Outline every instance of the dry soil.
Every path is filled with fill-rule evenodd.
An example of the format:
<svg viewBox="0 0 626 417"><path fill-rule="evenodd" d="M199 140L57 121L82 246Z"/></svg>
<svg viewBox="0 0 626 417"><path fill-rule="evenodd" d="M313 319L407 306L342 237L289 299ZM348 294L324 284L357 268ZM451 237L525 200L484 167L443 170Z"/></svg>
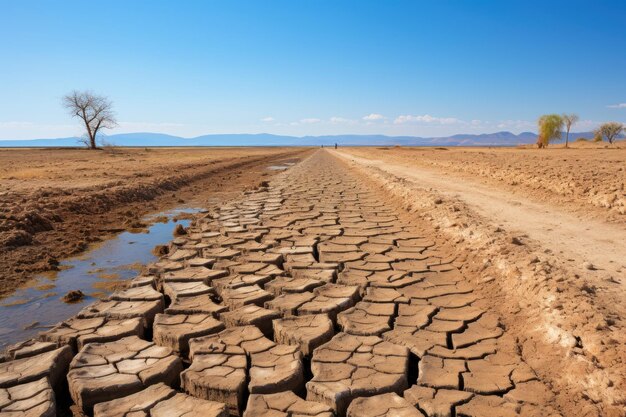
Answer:
<svg viewBox="0 0 626 417"><path fill-rule="evenodd" d="M68 352L38 353L62 345L68 333L78 335L67 379L74 408L89 412L96 402L117 400L101 407L123 409L152 396L152 388L123 383L138 373L150 375L150 381L172 384L180 377L180 401L210 401L197 404L241 416L295 408L342 416L386 415L437 416L623 416L626 405L626 338L624 330L624 221L620 210L624 197L624 149L535 150L525 149L439 149L355 148L321 151L256 188L269 162L307 156L304 150L277 150L247 165L223 162L222 183L250 186L247 192L197 215L189 228L171 243L158 262L143 269L144 274L105 301L99 301L58 327L40 335L39 341L8 352L15 360L0 366L7 374L25 376L30 368L48 376L60 374L48 361ZM88 376L98 374L101 355L116 361L143 350L158 353L163 363L154 360L115 368L101 380ZM107 195L120 196L115 187L101 187L90 199L90 208L108 204ZM39 204L31 213L45 213L49 197L25 193L22 202ZM575 193L565 184L551 189L562 178L595 192ZM47 219L55 228L33 233L33 239L57 231L62 219ZM147 204L120 198L119 212ZM86 336L76 330L94 317L100 319ZM160 183L152 177L151 187L139 182L134 190L152 190ZM110 216L107 224L121 227L124 216ZM183 196L165 188L163 202ZM204 171L191 163L180 176ZM197 194L206 187L191 181L190 191ZM80 336L103 341L82 346ZM597 205L593 197L610 199L610 205ZM225 182L240 170L241 182ZM163 397L163 405L185 411ZM308 403L288 393L288 389L307 398ZM137 216L130 216L128 227L136 227ZM179 357L192 363L184 371ZM134 397L118 398L146 387ZM40 255L35 245L32 260ZM79 233L65 240L81 239Z"/></svg>
<svg viewBox="0 0 626 417"><path fill-rule="evenodd" d="M55 269L61 259L82 252L90 244L127 229L145 227L141 220L144 215L182 206L205 206L207 199L219 199L244 189L255 187L278 171L266 169L272 165L297 161L307 154L308 150L295 148L114 148L92 151L81 149L5 149L0 149L0 272L0 296L8 294L36 273Z"/></svg>
<svg viewBox="0 0 626 417"><path fill-rule="evenodd" d="M503 314L508 327L518 335L523 355L539 372L552 379L553 388L565 394L567 401L608 404L610 409L625 411L626 340L624 329L626 285L626 231L624 214L626 151L622 149L486 149L350 148L336 153L397 197L407 209L436 228L440 236L447 239L456 247L457 253L469 256L466 271L485 283L483 290L490 292L495 305L507 312ZM609 415L605 408L600 415Z"/></svg>

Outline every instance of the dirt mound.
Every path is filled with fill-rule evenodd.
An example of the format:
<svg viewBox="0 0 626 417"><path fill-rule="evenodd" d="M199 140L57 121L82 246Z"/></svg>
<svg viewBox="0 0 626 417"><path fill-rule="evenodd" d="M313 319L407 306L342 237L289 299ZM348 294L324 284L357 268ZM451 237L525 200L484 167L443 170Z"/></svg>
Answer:
<svg viewBox="0 0 626 417"><path fill-rule="evenodd" d="M30 245L33 241L33 235L23 230L9 230L0 240L0 247L9 248Z"/></svg>

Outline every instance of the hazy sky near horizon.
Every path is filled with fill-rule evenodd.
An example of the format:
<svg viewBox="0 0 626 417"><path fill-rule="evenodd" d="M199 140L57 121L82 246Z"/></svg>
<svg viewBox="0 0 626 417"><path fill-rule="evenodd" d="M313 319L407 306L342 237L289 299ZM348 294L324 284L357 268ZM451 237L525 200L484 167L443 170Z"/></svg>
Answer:
<svg viewBox="0 0 626 417"><path fill-rule="evenodd" d="M374 134L430 136L501 131L535 131L535 121L541 113L577 112L582 120L572 131L588 131L602 121L626 122L626 1L475 0L387 1L141 1L86 2L78 0L50 1L0 0L0 139L23 139L74 136L82 133L79 122L70 118L60 104L61 97L73 89L88 89L112 98L120 125L110 133L151 131L188 137L212 133L268 133L298 135L343 134Z"/></svg>

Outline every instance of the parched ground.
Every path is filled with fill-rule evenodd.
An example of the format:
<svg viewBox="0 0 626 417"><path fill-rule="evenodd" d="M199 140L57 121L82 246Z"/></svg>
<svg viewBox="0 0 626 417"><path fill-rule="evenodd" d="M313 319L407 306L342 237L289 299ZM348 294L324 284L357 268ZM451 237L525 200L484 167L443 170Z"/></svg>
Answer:
<svg viewBox="0 0 626 417"><path fill-rule="evenodd" d="M205 205L207 198L220 199L247 188L256 187L275 172L267 169L268 165L298 161L310 151L294 148L118 148L94 151L82 149L6 149L0 149L0 271L0 296L7 294L36 273L53 269L62 258L79 253L89 244L126 229L143 227L140 220L143 215L184 205Z"/></svg>
<svg viewBox="0 0 626 417"><path fill-rule="evenodd" d="M422 148L400 147L349 148L350 154L369 159L379 159L389 163L396 163L429 170L453 179L460 178L481 183L522 197L555 204L585 218L593 218L624 225L626 221L626 144L620 141L612 147L586 143L582 145L577 143L572 144L570 149L565 149L561 146L554 146L544 150L521 148Z"/></svg>
<svg viewBox="0 0 626 417"><path fill-rule="evenodd" d="M419 189L337 151L321 150L262 186L196 216L184 235L175 238L159 261L149 266L125 288L83 309L77 316L8 351L0 364L0 411L29 411L32 416L62 415L69 406L75 415L114 416L134 413L150 416L358 416L473 417L496 416L622 416L624 411L623 350L615 322L595 328L596 340L587 333L566 338L572 330L563 321L560 338L550 341L529 315L537 313L538 288L552 280L551 264L541 254L525 260L537 274L517 275L486 264L482 245L470 251L467 246L473 234L484 233L466 205L444 201L432 191ZM551 305L551 311L571 313L570 302L588 303L589 298L576 298L568 281L561 281L561 306ZM510 240L508 246L498 246L491 259L494 264L505 258L517 259L516 247L531 247L523 242ZM464 239L455 234L460 224L444 223L446 213L459 213L456 223L467 222L472 232ZM525 297L507 283L527 281ZM606 342L602 349L589 341Z"/></svg>
<svg viewBox="0 0 626 417"><path fill-rule="evenodd" d="M553 387L571 401L577 398L588 404L610 404L610 409L623 414L626 401L626 338L624 334L626 310L626 215L622 214L625 182L626 150L596 148L577 149L455 149L349 148L335 153L396 197L407 210L436 229L438 236L453 242L456 254L469 256L466 269L484 283L482 287L505 313L506 327L517 332L523 357L541 373L552 380ZM590 409L584 408L577 415L587 415ZM610 415L605 408L599 415ZM608 200L611 204L597 204Z"/></svg>

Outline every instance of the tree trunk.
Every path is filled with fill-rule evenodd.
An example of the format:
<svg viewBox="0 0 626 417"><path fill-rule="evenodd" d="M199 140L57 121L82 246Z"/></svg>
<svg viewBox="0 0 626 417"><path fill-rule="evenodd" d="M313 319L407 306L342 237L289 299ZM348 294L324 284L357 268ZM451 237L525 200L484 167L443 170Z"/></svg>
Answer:
<svg viewBox="0 0 626 417"><path fill-rule="evenodd" d="M89 149L96 149L95 134L95 132L92 132L91 128L87 119L84 108L82 111L82 118L85 124L87 132L89 139Z"/></svg>
<svg viewBox="0 0 626 417"><path fill-rule="evenodd" d="M566 137L566 141L565 148L568 148L569 132L569 127L567 130Z"/></svg>
<svg viewBox="0 0 626 417"><path fill-rule="evenodd" d="M544 148L544 144L543 139L541 136L538 136L537 145L539 149L540 149Z"/></svg>

